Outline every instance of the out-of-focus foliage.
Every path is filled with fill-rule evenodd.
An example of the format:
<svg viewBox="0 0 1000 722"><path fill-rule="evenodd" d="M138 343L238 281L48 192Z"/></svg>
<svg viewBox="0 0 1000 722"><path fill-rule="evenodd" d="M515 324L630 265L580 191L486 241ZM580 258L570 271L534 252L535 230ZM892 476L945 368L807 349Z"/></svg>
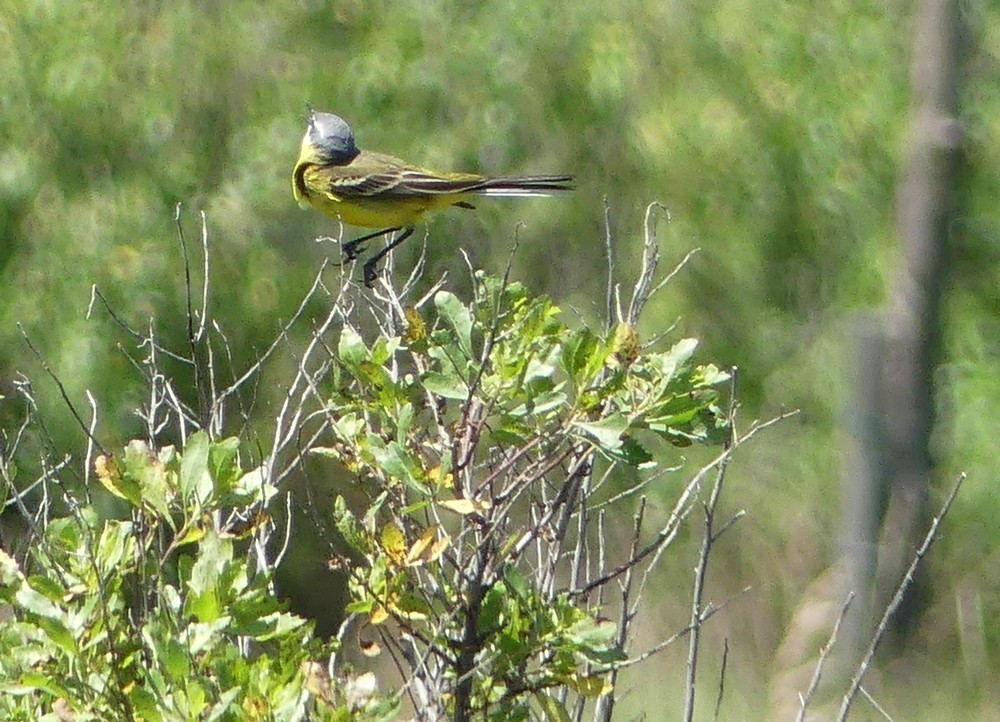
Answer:
<svg viewBox="0 0 1000 722"><path fill-rule="evenodd" d="M833 423L846 415L847 313L875 307L894 268L893 193L908 101L910 5L904 3L644 0L523 3L500 0L408 3L300 0L102 4L48 0L6 0L0 19L0 393L8 393L16 370L32 374L40 404L54 407L56 396L14 325L19 322L77 401L87 388L120 406L101 409L125 439L133 436L131 365L96 342L107 330L105 314L84 320L91 284L97 284L140 332L153 320L168 343L181 341L184 299L173 213L178 202L189 245L197 246L197 210L208 213L215 308L241 363L253 358L293 309L322 255L336 248L310 239L338 232L326 218L294 208L288 183L308 103L342 114L354 125L359 143L431 166L492 172L573 172L580 186L571 200L497 201L439 216L428 227L430 275L446 270L464 284L459 248L469 249L477 267L497 269L506 258L519 220L515 276L594 317L603 250L602 196L608 197L619 263L635 263L642 207L662 200L674 219L659 232L677 258L694 245L704 249L647 317L649 336L680 318L684 332L704 339L707 354L753 370L742 377L747 413L781 404L804 408L803 425L786 435L784 448L759 451L739 492L761 532L732 557L733 576L782 577L764 590L755 640L763 657L772 649L788 603L836 547L839 455ZM998 545L994 452L999 401L996 198L1000 193L1000 7L973 1L962 5L969 31L963 102L969 145L960 222L956 225L941 387L948 395L939 449L944 468L967 468L972 476L954 512L957 531L945 541L941 572L987 579L987 601L1000 586L995 567L978 566ZM995 671L1000 628L941 624L941 635L954 645L968 629L978 629ZM397 253L403 268L419 252L419 234ZM73 428L54 426L54 435L75 438ZM773 570L776 547L783 571ZM12 402L0 414L19 414Z"/></svg>

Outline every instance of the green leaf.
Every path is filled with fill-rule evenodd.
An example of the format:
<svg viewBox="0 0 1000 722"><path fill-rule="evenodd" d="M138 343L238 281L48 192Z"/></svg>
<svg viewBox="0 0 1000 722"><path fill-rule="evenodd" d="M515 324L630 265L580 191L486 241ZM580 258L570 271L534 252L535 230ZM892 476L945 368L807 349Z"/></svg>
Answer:
<svg viewBox="0 0 1000 722"><path fill-rule="evenodd" d="M225 631L231 622L231 618L227 616L222 616L209 623L192 623L186 628L184 640L191 655L198 655L217 646Z"/></svg>
<svg viewBox="0 0 1000 722"><path fill-rule="evenodd" d="M141 719L147 722L162 722L163 718L161 711L161 702L150 692L140 685L134 685L128 691L127 696L137 718Z"/></svg>
<svg viewBox="0 0 1000 722"><path fill-rule="evenodd" d="M170 503L176 492L174 486L176 481L158 456L153 455L148 445L140 440L133 440L126 447L122 473L117 487L132 501L131 492L127 489L133 485L138 489L140 500L156 511L165 520L171 521Z"/></svg>
<svg viewBox="0 0 1000 722"><path fill-rule="evenodd" d="M562 383L554 389L539 394L530 400L521 404L510 411L509 414L516 417L533 416L539 417L566 404L568 400L567 396L562 390Z"/></svg>
<svg viewBox="0 0 1000 722"><path fill-rule="evenodd" d="M272 484L264 480L265 472L264 467L257 467L239 477L225 496L219 499L219 503L235 503L243 505L258 503L267 504L277 493L277 488Z"/></svg>
<svg viewBox="0 0 1000 722"><path fill-rule="evenodd" d="M571 625L565 632L566 637L573 643L582 647L593 648L603 648L609 646L618 631L617 625L609 619L595 619L591 617L583 617Z"/></svg>
<svg viewBox="0 0 1000 722"><path fill-rule="evenodd" d="M428 492L424 485L417 477L419 468L414 460L405 448L395 441L382 445L380 438L376 443L375 438L370 438L371 444L370 448L376 464L384 475L392 479L398 480L423 492Z"/></svg>
<svg viewBox="0 0 1000 722"><path fill-rule="evenodd" d="M238 706L238 701L240 697L246 695L245 690L235 687L224 692L219 696L218 700L212 707L204 718L204 722L214 722L225 719L232 714L232 708ZM284 719L279 714L276 719ZM290 718L290 714L285 715Z"/></svg>
<svg viewBox="0 0 1000 722"><path fill-rule="evenodd" d="M95 562L103 580L109 575L124 571L119 568L121 561L126 554L126 550L132 548L129 543L133 529L131 522L108 521L105 525L97 544L95 555Z"/></svg>
<svg viewBox="0 0 1000 722"><path fill-rule="evenodd" d="M559 701L552 697L541 692L535 692L534 697L540 708L545 719L549 722L572 722L571 718L563 705Z"/></svg>
<svg viewBox="0 0 1000 722"><path fill-rule="evenodd" d="M63 697L70 698L71 694L51 675L40 672L28 671L21 675L16 685L3 685L3 691L12 694L21 694L25 692L38 690L46 692L54 697Z"/></svg>
<svg viewBox="0 0 1000 722"><path fill-rule="evenodd" d="M156 649L163 662L166 673L175 680L185 680L190 673L191 659L187 650L176 637L169 635L164 635L157 638Z"/></svg>
<svg viewBox="0 0 1000 722"><path fill-rule="evenodd" d="M307 623L305 619L288 613L280 612L275 612L258 618L247 625L240 625L239 633L253 638L260 642L284 636L290 632L301 627Z"/></svg>
<svg viewBox="0 0 1000 722"><path fill-rule="evenodd" d="M532 588L527 578L521 569L512 565L507 565L504 570L503 578L510 591L520 599L526 601L530 599L532 595Z"/></svg>
<svg viewBox="0 0 1000 722"><path fill-rule="evenodd" d="M698 367L693 375L692 380L695 385L706 386L714 386L726 382L731 378L731 374L721 370L713 364L708 364Z"/></svg>
<svg viewBox="0 0 1000 722"><path fill-rule="evenodd" d="M434 298L434 302L441 316L453 330L457 339L459 347L466 359L472 359L473 355L471 335L472 327L472 317L467 307L454 294L447 291L439 291Z"/></svg>
<svg viewBox="0 0 1000 722"><path fill-rule="evenodd" d="M412 403L403 403L397 409L395 414L396 418L396 435L395 433L396 442L400 444L405 444L407 439L407 435L413 422L414 416L414 409Z"/></svg>
<svg viewBox="0 0 1000 722"><path fill-rule="evenodd" d="M237 461L237 455L239 447L239 439L235 437L230 437L211 444L209 450L209 467L212 478L215 483L216 492L221 495L228 493L241 474Z"/></svg>
<svg viewBox="0 0 1000 722"><path fill-rule="evenodd" d="M214 532L210 532L203 538L198 547L198 554L187 582L189 593L185 605L185 611L202 622L215 622L223 612L223 604L219 594L220 578L227 569L232 559L232 544L227 540L220 539Z"/></svg>
<svg viewBox="0 0 1000 722"><path fill-rule="evenodd" d="M598 345L598 340L588 327L584 326L572 333L562 346L562 354L561 359L563 367L569 376L575 387L589 384L591 379L582 377L581 372L586 368Z"/></svg>
<svg viewBox="0 0 1000 722"><path fill-rule="evenodd" d="M370 549L370 543L368 537L363 534L354 515L349 509L343 496L337 495L334 504L334 522L338 531L347 543L355 550L362 553L367 553Z"/></svg>
<svg viewBox="0 0 1000 722"><path fill-rule="evenodd" d="M359 417L355 412L348 412L333 420L333 428L341 440L349 444L354 443L355 439L365 429L365 421Z"/></svg>
<svg viewBox="0 0 1000 722"><path fill-rule="evenodd" d="M597 441L598 445L603 449L613 452L622 446L622 437L629 427L628 419L622 413L616 413L594 422L584 422L580 421L574 422L573 426L583 431Z"/></svg>
<svg viewBox="0 0 1000 722"><path fill-rule="evenodd" d="M64 589L48 579L43 577L32 577L21 584L15 596L15 601L20 608L42 617L57 619L62 619L63 611L53 600L52 590L55 589L58 595L56 600L64 593Z"/></svg>
<svg viewBox="0 0 1000 722"><path fill-rule="evenodd" d="M621 447L613 455L624 463L635 468L647 468L651 466L655 466L654 458L650 452L641 444L631 437L626 436L623 441Z"/></svg>
<svg viewBox="0 0 1000 722"><path fill-rule="evenodd" d="M63 620L45 617L40 617L37 621L37 626L58 646L71 656L76 657L79 653L76 640L72 632L66 625Z"/></svg>
<svg viewBox="0 0 1000 722"><path fill-rule="evenodd" d="M338 344L338 355L341 361L350 368L357 369L363 362L369 358L369 353L361 337L355 329L349 324L344 324Z"/></svg>
<svg viewBox="0 0 1000 722"><path fill-rule="evenodd" d="M698 345L698 340L690 338L686 338L678 342L668 351L664 354L654 354L649 357L659 362L660 371L665 382L671 381L679 369L683 367L691 358Z"/></svg>
<svg viewBox="0 0 1000 722"><path fill-rule="evenodd" d="M189 437L183 451L180 467L180 488L182 496L185 500L196 499L199 504L204 504L212 497L214 486L209 468L210 439L204 431L198 431Z"/></svg>
<svg viewBox="0 0 1000 722"><path fill-rule="evenodd" d="M224 692L219 696L218 700L212 707L204 718L204 722L215 722L218 720L226 719L228 715L232 715L232 709L237 703L240 697L245 695L245 690L239 687L235 687ZM282 716L278 716L277 719L282 719Z"/></svg>
<svg viewBox="0 0 1000 722"><path fill-rule="evenodd" d="M447 399L464 400L468 397L468 386L464 380L456 374L448 374L430 371L424 374L421 379L424 388L432 393Z"/></svg>
<svg viewBox="0 0 1000 722"><path fill-rule="evenodd" d="M370 358L371 362L377 366L384 366L392 357L392 356L399 347L401 342L399 337L388 337L380 336L376 340L371 351Z"/></svg>

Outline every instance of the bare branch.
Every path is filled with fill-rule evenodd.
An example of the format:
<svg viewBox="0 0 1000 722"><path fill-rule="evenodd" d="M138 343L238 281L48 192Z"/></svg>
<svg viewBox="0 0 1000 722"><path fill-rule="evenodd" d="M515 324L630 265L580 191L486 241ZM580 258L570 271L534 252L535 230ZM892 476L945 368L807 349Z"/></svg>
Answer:
<svg viewBox="0 0 1000 722"><path fill-rule="evenodd" d="M42 354L33 344L22 325L18 323L18 327L26 344L36 357L45 372L55 383L64 402L75 420L86 436L102 454L106 453L103 447L92 433L89 425L84 421L71 400L65 387L58 375L52 369Z"/></svg>
<svg viewBox="0 0 1000 722"><path fill-rule="evenodd" d="M884 717L887 722L894 722L893 718L888 713L874 698L863 686L859 690L860 692L879 713Z"/></svg>
<svg viewBox="0 0 1000 722"><path fill-rule="evenodd" d="M916 553L876 629L868 648L859 665L843 698L837 721L842 722L846 720L853 702L860 688L873 659L874 655L888 628L889 621L900 605L912 581L917 567L936 539L937 529L949 510L967 476L963 472L958 477L937 516L933 519L924 541Z"/></svg>
<svg viewBox="0 0 1000 722"><path fill-rule="evenodd" d="M724 639L723 654L721 664L720 674L717 697L713 715L713 722L718 721L724 695L725 679L729 649L728 637Z"/></svg>
<svg viewBox="0 0 1000 722"><path fill-rule="evenodd" d="M796 718L796 722L804 722L806 711L819 684L823 668L827 657L835 643L842 623L855 596L854 591L850 591L847 595L836 620L827 643L821 648L815 669L808 688L804 695L800 695L800 708Z"/></svg>

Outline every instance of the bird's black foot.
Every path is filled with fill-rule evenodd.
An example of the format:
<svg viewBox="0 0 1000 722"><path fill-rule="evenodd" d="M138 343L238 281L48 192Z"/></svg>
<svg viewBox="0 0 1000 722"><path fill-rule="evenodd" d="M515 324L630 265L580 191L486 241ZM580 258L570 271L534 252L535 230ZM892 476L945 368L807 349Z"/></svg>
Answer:
<svg viewBox="0 0 1000 722"><path fill-rule="evenodd" d="M365 252L364 239L355 239L342 245L341 250L344 257L344 263L345 263L355 260Z"/></svg>
<svg viewBox="0 0 1000 722"><path fill-rule="evenodd" d="M363 267L363 277L365 286L370 289L373 288L378 277L377 263L380 258L377 256L367 261Z"/></svg>

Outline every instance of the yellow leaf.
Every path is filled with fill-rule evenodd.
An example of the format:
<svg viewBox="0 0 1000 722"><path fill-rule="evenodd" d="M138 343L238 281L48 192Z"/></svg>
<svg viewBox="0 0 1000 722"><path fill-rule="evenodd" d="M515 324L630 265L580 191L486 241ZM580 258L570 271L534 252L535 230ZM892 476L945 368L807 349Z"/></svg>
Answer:
<svg viewBox="0 0 1000 722"><path fill-rule="evenodd" d="M434 484L438 488L443 488L454 489L454 476L450 472L442 476L442 470L440 464L428 470L427 473L428 480Z"/></svg>
<svg viewBox="0 0 1000 722"><path fill-rule="evenodd" d="M567 681L568 685L575 691L582 696L586 698L596 698L605 695L611 691L612 687L606 678L598 676L591 676L581 675L574 673Z"/></svg>
<svg viewBox="0 0 1000 722"><path fill-rule="evenodd" d="M404 342L409 345L423 340L427 335L426 324L416 308L409 306L404 309L404 314L406 321L406 327L404 331Z"/></svg>
<svg viewBox="0 0 1000 722"><path fill-rule="evenodd" d="M326 667L318 662L310 661L304 661L300 667L300 671L303 675L306 689L315 697L329 707L335 707L335 702L329 676Z"/></svg>
<svg viewBox="0 0 1000 722"><path fill-rule="evenodd" d="M118 487L121 475L116 462L113 456L101 454L96 457L94 461L94 467L99 481L114 495L123 499L127 498Z"/></svg>
<svg viewBox="0 0 1000 722"><path fill-rule="evenodd" d="M432 546L427 556L426 561L429 562L433 562L437 560L450 545L450 536L446 535L436 541Z"/></svg>
<svg viewBox="0 0 1000 722"><path fill-rule="evenodd" d="M389 619L389 612L385 607L380 605L373 610L370 616L370 623L377 626L383 623Z"/></svg>
<svg viewBox="0 0 1000 722"><path fill-rule="evenodd" d="M205 528L197 523L192 523L181 530L181 532L175 540L174 544L176 547L200 541L206 534Z"/></svg>
<svg viewBox="0 0 1000 722"><path fill-rule="evenodd" d="M491 508L490 502L485 500L461 499L439 500L439 505L447 509L463 516L471 514L484 512Z"/></svg>
<svg viewBox="0 0 1000 722"><path fill-rule="evenodd" d="M398 565L403 563L406 553L406 545L404 533L396 524L389 522L383 528L381 534L381 545L392 563Z"/></svg>
<svg viewBox="0 0 1000 722"><path fill-rule="evenodd" d="M399 619L405 619L411 621L422 621L427 619L427 615L421 611L413 609L403 609L395 604L391 604L392 613Z"/></svg>
<svg viewBox="0 0 1000 722"><path fill-rule="evenodd" d="M422 562L425 551L429 548L436 538L438 529L438 525L431 525L424 533L410 548L405 557L404 565L409 566L416 565Z"/></svg>

